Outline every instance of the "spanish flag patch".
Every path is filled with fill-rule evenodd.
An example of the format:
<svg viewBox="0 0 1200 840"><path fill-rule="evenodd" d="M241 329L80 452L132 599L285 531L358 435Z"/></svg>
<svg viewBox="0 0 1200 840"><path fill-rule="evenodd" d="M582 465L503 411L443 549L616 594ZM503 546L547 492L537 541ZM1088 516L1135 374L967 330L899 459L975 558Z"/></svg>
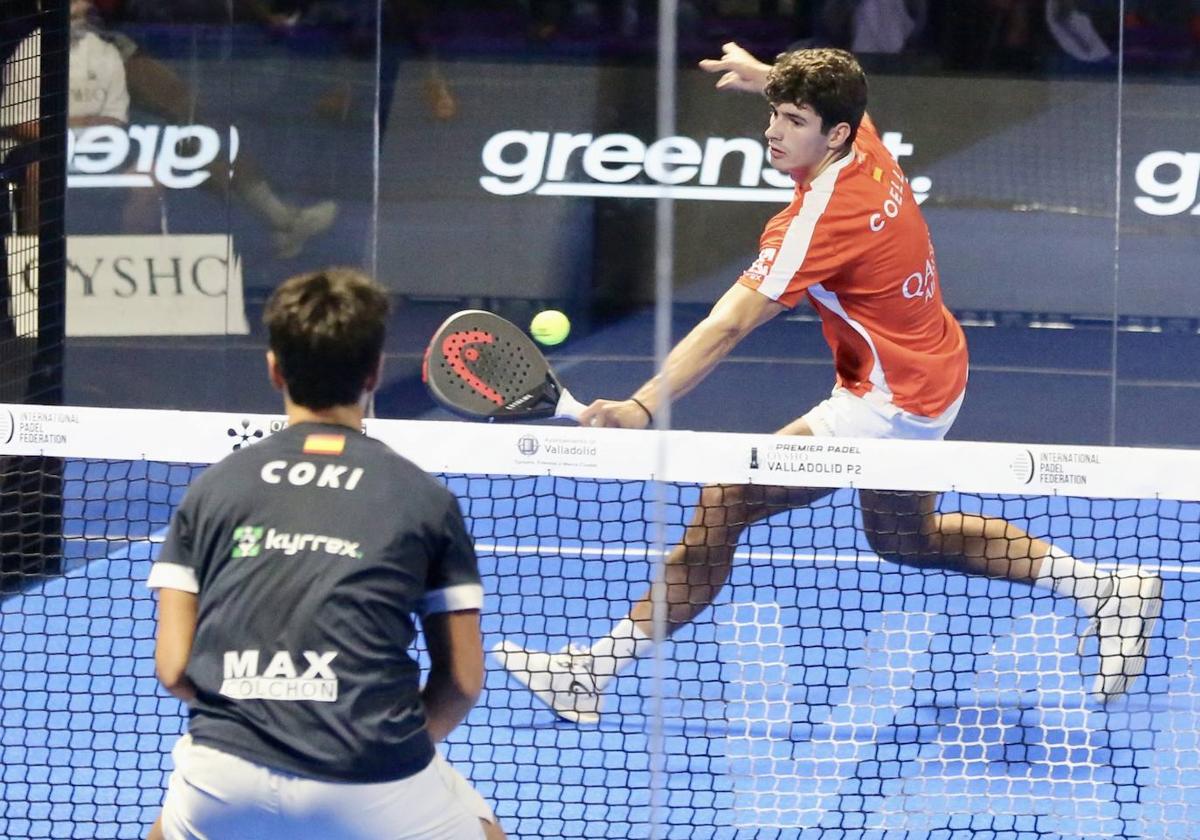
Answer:
<svg viewBox="0 0 1200 840"><path fill-rule="evenodd" d="M873 179L878 182L882 182L883 171L880 167L875 167L872 175Z"/></svg>
<svg viewBox="0 0 1200 840"><path fill-rule="evenodd" d="M341 455L345 447L345 436L338 434L310 434L304 439L303 454Z"/></svg>

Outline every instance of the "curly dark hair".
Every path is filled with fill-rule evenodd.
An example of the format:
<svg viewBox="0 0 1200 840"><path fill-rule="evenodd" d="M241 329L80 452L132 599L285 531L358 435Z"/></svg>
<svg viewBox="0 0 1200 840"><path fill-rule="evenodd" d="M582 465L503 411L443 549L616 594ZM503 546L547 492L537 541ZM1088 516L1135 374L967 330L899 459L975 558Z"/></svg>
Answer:
<svg viewBox="0 0 1200 840"><path fill-rule="evenodd" d="M269 343L287 385L288 395L294 403L315 410L356 403L360 398L367 381L376 370L382 353L389 303L386 290L362 272L348 268L329 268L319 271L295 276L283 282L270 296L262 318L269 335Z"/></svg>
<svg viewBox="0 0 1200 840"><path fill-rule="evenodd" d="M826 133L839 123L846 122L851 130L847 143L853 143L867 106L868 87L865 73L856 58L845 50L829 48L797 50L781 54L769 72L765 89L766 98L773 104L789 103L801 107L808 105L821 119L821 130Z"/></svg>

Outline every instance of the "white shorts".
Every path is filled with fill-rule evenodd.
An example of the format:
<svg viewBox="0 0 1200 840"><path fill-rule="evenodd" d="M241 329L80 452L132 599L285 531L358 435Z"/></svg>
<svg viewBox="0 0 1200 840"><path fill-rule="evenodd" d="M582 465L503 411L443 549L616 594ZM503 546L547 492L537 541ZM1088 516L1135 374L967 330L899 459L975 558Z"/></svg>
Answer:
<svg viewBox="0 0 1200 840"><path fill-rule="evenodd" d="M875 391L869 392L861 397L840 386L834 388L830 397L815 406L803 418L816 436L901 439L912 440L943 440L953 424L963 403L965 391L940 415L931 418L910 413L899 408Z"/></svg>
<svg viewBox="0 0 1200 840"><path fill-rule="evenodd" d="M277 771L215 749L193 743L189 735L182 736L171 753L175 764L161 813L165 840L413 840L480 840L485 837L479 820L496 821L490 808L464 778L439 755L423 771L401 780L374 784L330 783Z"/></svg>

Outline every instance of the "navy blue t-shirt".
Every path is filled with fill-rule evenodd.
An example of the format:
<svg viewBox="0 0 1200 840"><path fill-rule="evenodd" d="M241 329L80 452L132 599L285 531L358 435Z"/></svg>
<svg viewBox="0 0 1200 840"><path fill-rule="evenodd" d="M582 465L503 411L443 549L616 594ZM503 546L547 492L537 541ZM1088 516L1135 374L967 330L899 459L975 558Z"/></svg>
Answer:
<svg viewBox="0 0 1200 840"><path fill-rule="evenodd" d="M197 628L186 673L197 689L188 727L194 741L260 764L320 780L363 783L400 779L422 770L434 756L419 695L419 665L408 651L415 637L414 615L482 607L482 590L474 551L456 499L436 480L380 442L342 426L306 423L290 427L209 467L192 485L176 513L147 585L193 592L198 596Z"/></svg>

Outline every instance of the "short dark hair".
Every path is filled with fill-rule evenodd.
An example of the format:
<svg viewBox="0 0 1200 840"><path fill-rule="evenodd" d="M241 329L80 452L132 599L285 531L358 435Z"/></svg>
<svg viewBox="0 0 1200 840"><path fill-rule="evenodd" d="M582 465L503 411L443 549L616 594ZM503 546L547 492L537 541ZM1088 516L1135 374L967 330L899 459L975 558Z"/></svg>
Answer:
<svg viewBox="0 0 1200 840"><path fill-rule="evenodd" d="M800 107L807 105L821 118L821 130L826 133L839 123L846 122L851 130L847 143L853 143L866 110L868 90L866 76L860 64L852 54L844 50L829 48L797 50L781 54L769 72L765 89L766 98L773 104L790 103Z"/></svg>
<svg viewBox="0 0 1200 840"><path fill-rule="evenodd" d="M269 333L269 342L287 386L288 395L294 403L315 410L356 403L360 399L368 379L377 369L382 352L389 306L386 290L362 272L348 268L329 268L288 278L270 296L262 319Z"/></svg>

